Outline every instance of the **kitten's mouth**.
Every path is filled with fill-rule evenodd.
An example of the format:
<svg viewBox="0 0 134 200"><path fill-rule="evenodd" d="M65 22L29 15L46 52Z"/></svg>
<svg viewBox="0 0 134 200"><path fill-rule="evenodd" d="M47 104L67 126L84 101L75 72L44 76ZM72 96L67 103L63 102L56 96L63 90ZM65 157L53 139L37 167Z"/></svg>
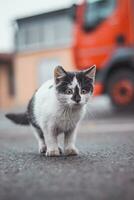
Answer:
<svg viewBox="0 0 134 200"><path fill-rule="evenodd" d="M80 103L73 103L73 107L81 107L83 105Z"/></svg>

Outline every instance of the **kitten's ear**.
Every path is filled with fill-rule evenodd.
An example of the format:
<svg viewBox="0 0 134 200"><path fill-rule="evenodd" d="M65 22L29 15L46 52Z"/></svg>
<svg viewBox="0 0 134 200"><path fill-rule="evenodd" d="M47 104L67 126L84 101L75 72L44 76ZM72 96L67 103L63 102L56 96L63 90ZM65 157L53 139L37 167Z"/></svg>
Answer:
<svg viewBox="0 0 134 200"><path fill-rule="evenodd" d="M93 79L94 80L95 79L96 69L96 65L94 65L89 68L85 70L84 71L85 75L89 78Z"/></svg>
<svg viewBox="0 0 134 200"><path fill-rule="evenodd" d="M58 83L61 79L67 75L67 73L63 68L62 66L57 66L54 70L54 78L56 83Z"/></svg>

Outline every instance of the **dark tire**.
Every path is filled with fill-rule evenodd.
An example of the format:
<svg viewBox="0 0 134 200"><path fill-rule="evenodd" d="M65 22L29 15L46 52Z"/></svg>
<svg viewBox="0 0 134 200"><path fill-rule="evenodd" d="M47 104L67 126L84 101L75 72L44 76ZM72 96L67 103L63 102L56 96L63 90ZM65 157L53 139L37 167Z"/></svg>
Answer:
<svg viewBox="0 0 134 200"><path fill-rule="evenodd" d="M111 74L108 80L107 92L114 106L121 109L128 109L134 107L134 72L133 70L125 69L115 71L114 72L112 75Z"/></svg>

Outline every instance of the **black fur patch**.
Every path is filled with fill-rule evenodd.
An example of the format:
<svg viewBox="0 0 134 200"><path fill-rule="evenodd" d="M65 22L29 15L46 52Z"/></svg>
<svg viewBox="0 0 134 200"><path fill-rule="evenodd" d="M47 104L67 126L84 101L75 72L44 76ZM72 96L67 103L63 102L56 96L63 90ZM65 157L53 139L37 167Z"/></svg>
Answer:
<svg viewBox="0 0 134 200"><path fill-rule="evenodd" d="M29 125L29 121L28 118L27 113L20 113L18 114L11 113L4 115L9 119L13 121L14 123L22 125Z"/></svg>
<svg viewBox="0 0 134 200"><path fill-rule="evenodd" d="M40 138L43 139L44 139L44 136L42 131L39 125L37 124L36 119L34 115L33 108L34 110L34 96L33 96L28 105L28 108L27 109L29 122L33 125L34 129L35 127L38 133Z"/></svg>
<svg viewBox="0 0 134 200"><path fill-rule="evenodd" d="M75 75L74 73L68 72L66 76L62 78L60 82L57 86L58 87L56 87L59 93L63 93L64 94L66 90L67 89L69 84L72 82Z"/></svg>
<svg viewBox="0 0 134 200"><path fill-rule="evenodd" d="M53 88L53 85L51 85L50 84L49 89Z"/></svg>
<svg viewBox="0 0 134 200"><path fill-rule="evenodd" d="M89 78L82 72L78 72L76 75L76 77L78 81L81 88L81 89L85 89L87 92L91 92L89 91L93 92L93 80Z"/></svg>

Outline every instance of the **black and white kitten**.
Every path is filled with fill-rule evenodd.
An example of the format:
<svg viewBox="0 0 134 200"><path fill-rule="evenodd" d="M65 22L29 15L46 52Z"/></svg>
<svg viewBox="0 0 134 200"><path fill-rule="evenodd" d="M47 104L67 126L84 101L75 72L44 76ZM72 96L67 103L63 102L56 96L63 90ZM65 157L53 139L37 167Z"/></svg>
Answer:
<svg viewBox="0 0 134 200"><path fill-rule="evenodd" d="M46 82L36 91L29 103L27 108L27 112L20 114L7 114L6 117L18 124L25 125L31 125L39 144L39 152L44 153L48 156L59 156L61 152L58 146L58 142L57 137L60 133L64 133L64 155L77 155L78 151L75 146L76 128L86 109L86 106L93 92L96 67L94 66L90 67L89 69L77 72L68 72L64 70L61 66L57 66L54 71L54 79Z"/></svg>

